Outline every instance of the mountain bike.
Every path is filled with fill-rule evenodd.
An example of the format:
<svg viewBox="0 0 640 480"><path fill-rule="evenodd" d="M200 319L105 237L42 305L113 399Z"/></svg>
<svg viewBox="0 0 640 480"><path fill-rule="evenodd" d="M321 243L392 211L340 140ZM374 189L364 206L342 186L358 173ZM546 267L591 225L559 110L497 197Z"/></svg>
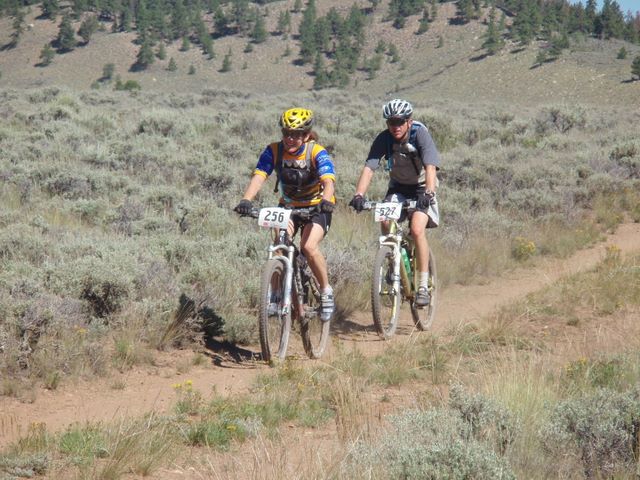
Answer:
<svg viewBox="0 0 640 480"><path fill-rule="evenodd" d="M299 326L303 349L310 358L317 359L321 357L326 347L329 335L330 321L322 321L320 317L321 301L319 284L308 265L305 257L293 241L287 230L290 219L308 220L316 211L316 207L298 208L268 207L254 210L247 216L258 219L259 226L275 231L274 239L267 248L267 260L262 269L258 319L262 359L268 363L281 360L286 357L292 326L295 321Z"/></svg>
<svg viewBox="0 0 640 480"><path fill-rule="evenodd" d="M431 303L425 307L419 307L414 304L418 286L415 253L415 247L407 229L399 222L402 212L411 213L415 208L415 200L402 203L390 202L365 202L364 209L374 211L374 221L379 222L388 222L389 232L379 237L379 244L373 268L371 296L373 321L378 334L384 339L390 339L396 331L401 304L405 301L409 303L414 323L419 330L427 330L431 327L435 317L437 296L437 279L436 260L431 248L428 263L429 272L428 289Z"/></svg>

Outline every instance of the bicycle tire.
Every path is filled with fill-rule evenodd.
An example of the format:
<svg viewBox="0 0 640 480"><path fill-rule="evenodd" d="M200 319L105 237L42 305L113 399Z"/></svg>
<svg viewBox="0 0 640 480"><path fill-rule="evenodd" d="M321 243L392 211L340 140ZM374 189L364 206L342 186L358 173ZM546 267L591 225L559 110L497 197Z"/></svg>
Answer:
<svg viewBox="0 0 640 480"><path fill-rule="evenodd" d="M430 302L428 306L421 308L415 307L413 299L410 303L413 320L416 326L420 330L425 331L430 329L435 318L438 294L437 296L437 271L435 255L430 251L428 264L429 272L429 286Z"/></svg>
<svg viewBox="0 0 640 480"><path fill-rule="evenodd" d="M304 349L310 359L319 359L323 354L326 347L330 329L330 321L321 321L320 314L321 302L319 284L314 276L310 275L308 281L301 287L306 290L307 304L301 306L296 310L300 324L300 330Z"/></svg>
<svg viewBox="0 0 640 480"><path fill-rule="evenodd" d="M379 336L386 340L392 337L396 331L401 303L401 292L392 290L392 284L388 281L393 278L394 258L394 250L388 246L381 246L376 255L373 272L371 293L373 321L377 332Z"/></svg>
<svg viewBox="0 0 640 480"><path fill-rule="evenodd" d="M261 278L261 283L259 313L259 332L262 355L262 359L269 364L285 358L291 329L291 315L290 311L283 314L283 305L285 285L285 263L276 259L269 259L264 266Z"/></svg>

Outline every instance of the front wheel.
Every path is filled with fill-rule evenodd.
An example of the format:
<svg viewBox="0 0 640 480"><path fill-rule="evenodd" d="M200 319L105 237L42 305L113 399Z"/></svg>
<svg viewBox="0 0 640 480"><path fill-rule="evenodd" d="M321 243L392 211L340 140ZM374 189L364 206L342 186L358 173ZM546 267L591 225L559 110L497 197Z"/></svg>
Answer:
<svg viewBox="0 0 640 480"><path fill-rule="evenodd" d="M282 261L275 259L269 259L265 265L262 273L259 312L259 333L263 360L268 363L285 358L291 327L291 311L284 312L283 307L285 292L285 267Z"/></svg>
<svg viewBox="0 0 640 480"><path fill-rule="evenodd" d="M373 320L378 334L384 339L388 339L393 336L397 327L399 313L401 302L401 294L400 289L395 290L393 281L394 275L394 249L388 246L381 246L378 251L374 263L371 295Z"/></svg>
<svg viewBox="0 0 640 480"><path fill-rule="evenodd" d="M430 297L430 302L428 306L419 308L415 306L413 300L411 303L411 309L413 320L418 329L423 331L430 329L433 323L435 316L437 301L437 273L435 256L430 250L428 265L429 270L428 289Z"/></svg>
<svg viewBox="0 0 640 480"><path fill-rule="evenodd" d="M304 348L309 358L314 359L320 358L324 352L329 337L330 321L322 321L320 317L321 306L319 284L313 275L310 275L308 281L301 287L306 291L303 297L307 297L307 304L297 309L301 328L301 334Z"/></svg>

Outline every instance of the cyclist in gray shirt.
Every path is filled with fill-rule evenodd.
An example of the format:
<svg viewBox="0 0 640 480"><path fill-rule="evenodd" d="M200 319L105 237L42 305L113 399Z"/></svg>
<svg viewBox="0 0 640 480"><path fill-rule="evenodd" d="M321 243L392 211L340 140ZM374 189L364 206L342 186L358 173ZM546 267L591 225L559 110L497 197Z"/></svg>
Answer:
<svg viewBox="0 0 640 480"><path fill-rule="evenodd" d="M439 223L438 205L435 192L437 185L436 173L440 165L440 160L437 148L426 126L412 119L413 107L407 100L395 99L383 105L383 116L386 120L387 128L378 134L373 142L356 187L356 192L349 205L358 212L362 211L365 201L365 195L375 172L382 162L390 178L385 201L403 202L413 200L417 202L416 209L410 216L410 233L415 243L417 260L419 285L415 302L416 306L427 306L430 301L428 290L428 269L429 249L425 229L437 227Z"/></svg>

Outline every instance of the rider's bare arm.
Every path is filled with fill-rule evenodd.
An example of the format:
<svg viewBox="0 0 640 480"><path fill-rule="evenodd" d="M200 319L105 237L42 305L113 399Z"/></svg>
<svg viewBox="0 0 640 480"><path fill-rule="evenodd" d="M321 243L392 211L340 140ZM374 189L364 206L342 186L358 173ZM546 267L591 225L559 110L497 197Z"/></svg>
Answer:
<svg viewBox="0 0 640 480"><path fill-rule="evenodd" d="M243 196L243 199L251 201L253 200L259 191L266 180L265 176L258 174L254 174L251 179L249 184Z"/></svg>
<svg viewBox="0 0 640 480"><path fill-rule="evenodd" d="M369 167L365 166L362 171L359 179L357 183L355 195L359 195L364 196L369 186L375 172Z"/></svg>
<svg viewBox="0 0 640 480"><path fill-rule="evenodd" d="M322 199L331 202L334 196L335 190L335 185L333 179L329 178L322 180L323 188L323 190Z"/></svg>
<svg viewBox="0 0 640 480"><path fill-rule="evenodd" d="M425 171L426 183L425 181L426 190L435 193L437 184L436 175L436 166L430 164L425 166Z"/></svg>

